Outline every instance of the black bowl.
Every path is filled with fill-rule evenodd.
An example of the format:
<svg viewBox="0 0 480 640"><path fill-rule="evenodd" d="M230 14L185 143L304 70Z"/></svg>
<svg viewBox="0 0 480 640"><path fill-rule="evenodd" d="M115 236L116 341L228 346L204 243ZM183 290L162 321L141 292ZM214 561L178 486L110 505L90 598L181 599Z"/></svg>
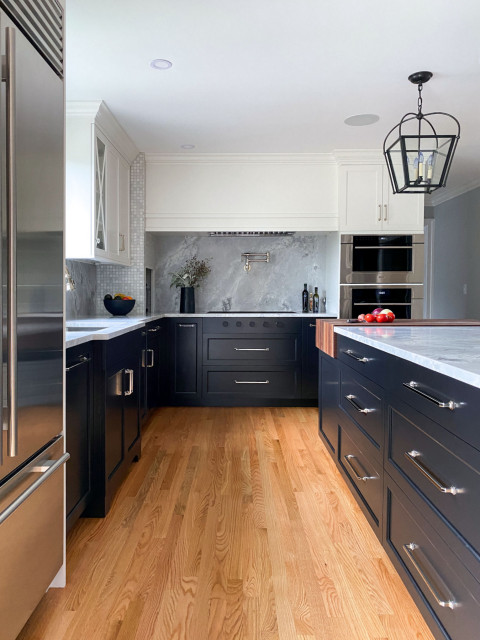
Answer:
<svg viewBox="0 0 480 640"><path fill-rule="evenodd" d="M108 312L115 316L123 316L128 314L133 308L135 304L135 299L129 300L104 299L104 305Z"/></svg>

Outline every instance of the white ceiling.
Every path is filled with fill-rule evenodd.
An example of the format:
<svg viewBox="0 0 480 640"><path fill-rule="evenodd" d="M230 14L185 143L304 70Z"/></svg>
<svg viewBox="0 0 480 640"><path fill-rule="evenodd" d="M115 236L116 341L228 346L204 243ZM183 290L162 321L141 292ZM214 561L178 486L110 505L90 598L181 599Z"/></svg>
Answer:
<svg viewBox="0 0 480 640"><path fill-rule="evenodd" d="M416 111L417 89L406 80L410 73L430 69L435 75L423 90L424 111L446 111L458 117L463 131L448 186L459 187L480 179L480 2L476 0L399 1L368 0L174 0L66 0L67 100L104 100L140 150L147 152L181 153L313 153L344 149L381 149L386 132L408 111ZM381 120L368 127L347 127L344 118L359 113L377 113ZM148 66L154 58L166 58L174 64L169 71L157 71ZM182 151L182 144L195 144L194 151Z"/></svg>

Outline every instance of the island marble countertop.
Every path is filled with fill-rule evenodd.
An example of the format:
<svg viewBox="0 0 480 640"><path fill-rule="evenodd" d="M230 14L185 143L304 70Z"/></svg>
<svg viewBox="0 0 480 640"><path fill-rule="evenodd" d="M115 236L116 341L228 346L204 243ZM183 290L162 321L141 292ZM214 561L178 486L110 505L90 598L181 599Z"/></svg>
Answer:
<svg viewBox="0 0 480 640"><path fill-rule="evenodd" d="M131 317L106 315L76 320L66 320L65 348L76 346L92 340L109 340L136 329L143 327L146 323L164 318L179 318L196 317L201 318L230 317L287 317L310 318L331 318L333 314L323 313L314 314L310 313L280 312L244 313L231 313L216 312L212 313L198 313L190 314L170 313ZM86 331L80 331L83 327Z"/></svg>
<svg viewBox="0 0 480 640"><path fill-rule="evenodd" d="M339 334L443 374L476 387L480 389L480 326L457 326L453 327L435 326L384 326L335 327L335 332Z"/></svg>

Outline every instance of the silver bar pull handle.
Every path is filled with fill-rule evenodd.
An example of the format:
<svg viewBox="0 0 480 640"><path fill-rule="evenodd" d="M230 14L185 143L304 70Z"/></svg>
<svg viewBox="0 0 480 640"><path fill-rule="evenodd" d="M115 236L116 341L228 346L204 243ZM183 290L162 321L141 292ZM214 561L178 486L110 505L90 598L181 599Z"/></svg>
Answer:
<svg viewBox="0 0 480 640"><path fill-rule="evenodd" d="M16 209L16 179L15 98L16 93L15 82L16 69L15 60L15 30L7 27L5 31L6 71L5 75L6 85L6 198L7 220L7 364L7 455L14 458L18 453L17 393L17 307L16 240L17 232Z"/></svg>
<svg viewBox="0 0 480 640"><path fill-rule="evenodd" d="M80 355L78 359L80 361L68 367L65 368L66 372L69 372L77 367L82 365L90 361L92 359L91 358L81 355Z"/></svg>
<svg viewBox="0 0 480 640"><path fill-rule="evenodd" d="M423 392L416 381L411 381L402 383L404 386L414 392L433 403L440 408L446 408L452 411L460 405L451 400L446 402L444 402L430 395L424 391Z"/></svg>
<svg viewBox="0 0 480 640"><path fill-rule="evenodd" d="M254 351L269 352L270 349L268 347L266 348L234 348L235 351Z"/></svg>
<svg viewBox="0 0 480 640"><path fill-rule="evenodd" d="M316 328L316 324L309 323L309 327L312 328Z"/></svg>
<svg viewBox="0 0 480 640"><path fill-rule="evenodd" d="M366 414L376 411L373 409L363 408L356 402L356 398L357 397L352 394L350 394L343 397L354 407L357 412L360 412Z"/></svg>
<svg viewBox="0 0 480 640"><path fill-rule="evenodd" d="M180 324L180 322L178 326L184 328L191 328L195 327L195 325L194 323L190 324Z"/></svg>
<svg viewBox="0 0 480 640"><path fill-rule="evenodd" d="M352 351L349 349L343 352L345 353L345 354L359 362L366 363L370 361L370 359L366 357L358 356Z"/></svg>
<svg viewBox="0 0 480 640"><path fill-rule="evenodd" d="M143 349L141 352L141 366L142 368L146 368L146 350ZM142 335L144 335L143 332Z"/></svg>
<svg viewBox="0 0 480 640"><path fill-rule="evenodd" d="M235 384L269 384L269 380L261 381L242 381L234 380Z"/></svg>
<svg viewBox="0 0 480 640"><path fill-rule="evenodd" d="M426 465L419 460L421 453L415 450L404 452L404 455L414 466L418 470L441 492L456 495L463 492L463 490L454 486L450 487L446 486Z"/></svg>
<svg viewBox="0 0 480 640"><path fill-rule="evenodd" d="M125 391L124 394L126 396L132 395L134 390L133 380L133 376L134 372L132 369L125 369L124 372L128 375L129 379L129 386L128 390Z"/></svg>
<svg viewBox="0 0 480 640"><path fill-rule="evenodd" d="M422 566L422 564L419 559L415 555L420 549L419 545L412 542L403 546L405 553L439 606L447 608L453 609L459 605L450 591L433 567L428 570ZM432 573L437 575L438 582L442 584L442 587L445 591L445 595L441 594L436 586L432 585L430 578Z"/></svg>
<svg viewBox="0 0 480 640"><path fill-rule="evenodd" d="M151 357L150 363L147 366L147 368L153 368L154 366L154 351L153 349L149 349L148 348L147 353L149 353Z"/></svg>
<svg viewBox="0 0 480 640"><path fill-rule="evenodd" d="M384 204L384 221L387 221L387 217L388 207L387 209L388 205L386 204Z"/></svg>
<svg viewBox="0 0 480 640"><path fill-rule="evenodd" d="M40 467L33 467L32 472L40 472L42 475L31 485L24 491L5 509L0 514L0 525L19 507L29 497L60 467L70 458L70 454L65 452L59 460L51 461L45 461Z"/></svg>
<svg viewBox="0 0 480 640"><path fill-rule="evenodd" d="M159 331L161 327L159 326L157 326L157 327L149 329L148 328L148 333L155 333ZM183 326L182 324L181 326Z"/></svg>
<svg viewBox="0 0 480 640"><path fill-rule="evenodd" d="M380 222L382 217L381 206L381 204L379 204L378 207L378 214L377 221L379 221Z"/></svg>
<svg viewBox="0 0 480 640"><path fill-rule="evenodd" d="M359 471L355 467L351 461L357 457L352 454L348 454L344 456L344 459L347 464L355 476L357 480L365 482L368 480L376 479L376 476L360 475Z"/></svg>

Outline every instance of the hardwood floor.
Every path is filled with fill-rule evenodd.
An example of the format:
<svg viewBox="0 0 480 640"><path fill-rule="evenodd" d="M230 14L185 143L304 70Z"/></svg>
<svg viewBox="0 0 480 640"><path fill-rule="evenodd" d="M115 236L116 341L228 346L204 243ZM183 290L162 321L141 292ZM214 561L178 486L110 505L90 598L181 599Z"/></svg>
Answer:
<svg viewBox="0 0 480 640"><path fill-rule="evenodd" d="M431 634L380 545L346 487L317 434L317 410L312 408L161 408L145 428L141 461L133 465L106 519L81 519L67 538L67 589L52 589L47 593L18 639L22 640L274 640L434 640Z"/></svg>

